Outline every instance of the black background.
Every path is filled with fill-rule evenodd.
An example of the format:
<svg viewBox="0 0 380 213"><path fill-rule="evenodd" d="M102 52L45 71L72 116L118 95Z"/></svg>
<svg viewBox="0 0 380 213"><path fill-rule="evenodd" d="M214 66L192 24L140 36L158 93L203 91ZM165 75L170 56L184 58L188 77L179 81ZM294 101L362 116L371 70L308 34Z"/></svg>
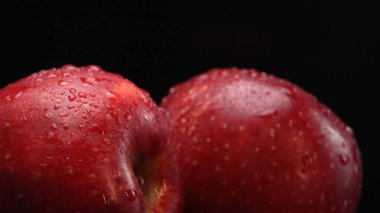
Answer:
<svg viewBox="0 0 380 213"><path fill-rule="evenodd" d="M78 65L97 64L109 71L120 73L151 93L152 97L158 102L166 93L171 85L185 80L194 75L213 67L253 67L276 75L294 82L315 95L326 104L354 129L362 154L364 169L364 181L362 198L358 212L379 212L379 177L376 173L380 170L378 149L380 142L374 133L378 130L379 109L379 81L375 74L379 70L380 10L380 1L335 2L323 3L319 1L252 1L248 4L236 1L212 2L139 0L134 2L124 1L78 1L74 4L40 1L11 1L1 4L1 46L0 87L38 70L61 66L68 63Z"/></svg>

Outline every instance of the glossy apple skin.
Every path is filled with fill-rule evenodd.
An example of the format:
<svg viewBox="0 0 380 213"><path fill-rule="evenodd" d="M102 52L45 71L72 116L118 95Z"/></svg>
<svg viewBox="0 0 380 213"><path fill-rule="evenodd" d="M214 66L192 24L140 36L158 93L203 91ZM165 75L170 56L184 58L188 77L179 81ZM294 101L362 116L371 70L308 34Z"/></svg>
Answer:
<svg viewBox="0 0 380 213"><path fill-rule="evenodd" d="M270 75L253 70L231 68L227 69L214 69L172 88L169 95L164 99L161 106L166 109L172 138L179 146L178 153L185 186L185 212L191 213L232 212L305 213L310 212L327 212L354 213L357 206L361 187L362 172L360 154L351 129L332 112L315 98L293 84Z"/></svg>
<svg viewBox="0 0 380 213"><path fill-rule="evenodd" d="M0 212L172 212L179 212L181 202L178 185L178 174L171 150L165 119L162 112L151 99L148 94L120 76L103 71L100 67L95 66L77 67L68 65L61 68L42 71L7 86L0 91Z"/></svg>

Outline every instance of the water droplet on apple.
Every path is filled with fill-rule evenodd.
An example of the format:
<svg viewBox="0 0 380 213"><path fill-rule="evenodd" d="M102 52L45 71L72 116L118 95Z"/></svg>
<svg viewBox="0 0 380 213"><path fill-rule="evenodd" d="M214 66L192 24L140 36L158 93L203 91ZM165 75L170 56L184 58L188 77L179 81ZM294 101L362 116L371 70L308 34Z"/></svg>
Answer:
<svg viewBox="0 0 380 213"><path fill-rule="evenodd" d="M69 125L67 124L63 124L63 127L66 131L69 127Z"/></svg>
<svg viewBox="0 0 380 213"><path fill-rule="evenodd" d="M94 117L95 114L95 110L90 109L88 110L87 111L88 116L93 117Z"/></svg>
<svg viewBox="0 0 380 213"><path fill-rule="evenodd" d="M52 124L51 127L52 130L58 130L58 125L56 124Z"/></svg>
<svg viewBox="0 0 380 213"><path fill-rule="evenodd" d="M61 80L59 80L58 83L59 86L64 86L68 85L68 82Z"/></svg>
<svg viewBox="0 0 380 213"><path fill-rule="evenodd" d="M115 94L111 91L107 91L106 94L107 97L110 98L114 98L115 96Z"/></svg>
<svg viewBox="0 0 380 213"><path fill-rule="evenodd" d="M276 110L272 109L265 109L265 110L258 112L258 113L257 115L261 117L271 116L272 115L276 113Z"/></svg>
<svg viewBox="0 0 380 213"><path fill-rule="evenodd" d="M351 134L353 134L353 131L351 127L347 126L345 127L345 131Z"/></svg>
<svg viewBox="0 0 380 213"><path fill-rule="evenodd" d="M92 86L92 84L94 81L94 79L93 78L89 78L81 77L80 79L83 84L86 85Z"/></svg>
<svg viewBox="0 0 380 213"><path fill-rule="evenodd" d="M310 167L311 159L308 155L304 155L301 159L302 166L301 171L301 173L305 174L309 168Z"/></svg>
<svg viewBox="0 0 380 213"><path fill-rule="evenodd" d="M86 123L83 123L79 125L78 128L80 129L84 129L86 125L84 124Z"/></svg>
<svg viewBox="0 0 380 213"><path fill-rule="evenodd" d="M87 98L87 94L83 92L78 92L78 97L83 98Z"/></svg>
<svg viewBox="0 0 380 213"><path fill-rule="evenodd" d="M63 112L58 115L61 117L68 117L69 115L69 113L67 112Z"/></svg>
<svg viewBox="0 0 380 213"><path fill-rule="evenodd" d="M107 196L103 194L102 196L104 204L107 205L112 205L112 203L108 198Z"/></svg>
<svg viewBox="0 0 380 213"><path fill-rule="evenodd" d="M350 158L346 155L344 155L338 154L339 161L342 165L346 165L350 162Z"/></svg>
<svg viewBox="0 0 380 213"><path fill-rule="evenodd" d="M68 96L68 100L71 102L75 100L76 98L76 96L72 94Z"/></svg>
<svg viewBox="0 0 380 213"><path fill-rule="evenodd" d="M140 186L144 186L144 180L142 176L138 176L137 179Z"/></svg>
<svg viewBox="0 0 380 213"><path fill-rule="evenodd" d="M70 104L66 107L70 110L73 109L76 107L74 105Z"/></svg>
<svg viewBox="0 0 380 213"><path fill-rule="evenodd" d="M53 109L56 110L60 108L62 106L59 104L54 104L54 105Z"/></svg>
<svg viewBox="0 0 380 213"><path fill-rule="evenodd" d="M23 93L23 91L21 91L15 95L14 100L17 100Z"/></svg>
<svg viewBox="0 0 380 213"><path fill-rule="evenodd" d="M65 78L69 78L73 76L69 73L64 73L63 76Z"/></svg>
<svg viewBox="0 0 380 213"><path fill-rule="evenodd" d="M136 190L132 189L128 189L125 193L126 197L128 200L132 201L136 200L137 196Z"/></svg>
<svg viewBox="0 0 380 213"><path fill-rule="evenodd" d="M70 88L69 91L71 94L76 94L76 90L74 88Z"/></svg>
<svg viewBox="0 0 380 213"><path fill-rule="evenodd" d="M56 133L50 132L49 131L46 138L49 139L53 138L55 134Z"/></svg>

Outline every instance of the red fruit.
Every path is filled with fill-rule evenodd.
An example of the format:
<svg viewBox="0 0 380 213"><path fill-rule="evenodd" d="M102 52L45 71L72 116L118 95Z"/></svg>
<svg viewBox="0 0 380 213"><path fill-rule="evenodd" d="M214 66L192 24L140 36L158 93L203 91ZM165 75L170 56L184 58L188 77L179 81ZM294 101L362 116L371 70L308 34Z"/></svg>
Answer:
<svg viewBox="0 0 380 213"><path fill-rule="evenodd" d="M10 85L0 90L0 212L166 212L178 212L180 201L178 186L177 171L171 155L171 147L167 135L167 126L163 115L146 92L138 88L134 84L118 75L106 72L97 66L77 67L68 65L58 69L53 69L39 72Z"/></svg>
<svg viewBox="0 0 380 213"><path fill-rule="evenodd" d="M320 103L312 96L293 84L269 75L252 70L232 69L215 69L194 78L171 89L170 94L163 101L162 106L166 109L171 133L174 141L179 145L178 154L185 184L185 212L221 213L226 212L266 212L273 213L340 212L344 213L355 212L360 192L362 175L360 155L351 129L337 118L328 108Z"/></svg>

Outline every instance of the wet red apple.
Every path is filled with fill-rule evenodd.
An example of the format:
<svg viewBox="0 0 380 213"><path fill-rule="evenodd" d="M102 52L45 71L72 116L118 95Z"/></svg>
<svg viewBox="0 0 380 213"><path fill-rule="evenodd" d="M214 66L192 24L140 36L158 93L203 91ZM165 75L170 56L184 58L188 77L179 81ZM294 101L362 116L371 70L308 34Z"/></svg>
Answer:
<svg viewBox="0 0 380 213"><path fill-rule="evenodd" d="M185 212L221 213L226 212L257 212L280 213L330 212L355 213L360 193L362 174L360 154L351 129L338 118L333 112L314 97L293 84L270 75L253 70L231 68L229 69L214 69L191 79L172 88L169 95L164 99L161 105L167 112L172 139L179 147L177 152L184 180Z"/></svg>
<svg viewBox="0 0 380 213"><path fill-rule="evenodd" d="M0 91L0 212L129 212L179 212L181 200L180 191L178 187L178 174L171 150L170 141L167 136L167 126L162 113L146 92L138 88L134 84L118 75L106 72L96 66L76 67L68 65L61 68L42 71L7 86Z"/></svg>

